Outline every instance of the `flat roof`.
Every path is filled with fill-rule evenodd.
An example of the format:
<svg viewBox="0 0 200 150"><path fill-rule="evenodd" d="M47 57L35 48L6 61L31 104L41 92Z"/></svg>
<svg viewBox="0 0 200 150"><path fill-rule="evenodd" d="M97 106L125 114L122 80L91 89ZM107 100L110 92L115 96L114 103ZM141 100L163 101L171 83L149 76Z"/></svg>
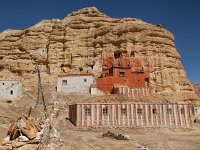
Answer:
<svg viewBox="0 0 200 150"><path fill-rule="evenodd" d="M162 105L171 104L175 104L178 105L176 104L181 105L189 105L187 104L180 104L171 102L167 103L169 102L118 102L104 103L97 103L99 102L91 103L93 102L89 103L81 103L77 102L79 103L69 104L72 105L81 104L85 105L96 104L109 105L113 105L120 104L118 105L125 104L155 104Z"/></svg>
<svg viewBox="0 0 200 150"><path fill-rule="evenodd" d="M93 74L65 74L63 75L58 75L58 77L72 77L75 76L73 77L84 76L93 76Z"/></svg>

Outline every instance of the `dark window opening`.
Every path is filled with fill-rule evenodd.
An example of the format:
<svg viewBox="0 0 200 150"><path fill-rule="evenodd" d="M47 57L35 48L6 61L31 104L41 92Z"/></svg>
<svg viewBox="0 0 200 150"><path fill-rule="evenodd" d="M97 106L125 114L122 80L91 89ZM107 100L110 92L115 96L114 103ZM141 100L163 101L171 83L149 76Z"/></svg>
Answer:
<svg viewBox="0 0 200 150"><path fill-rule="evenodd" d="M120 57L120 56L122 52L121 51L117 51L113 53L115 54L114 55L115 59L121 58Z"/></svg>
<svg viewBox="0 0 200 150"><path fill-rule="evenodd" d="M67 80L62 80L62 85L67 85Z"/></svg>
<svg viewBox="0 0 200 150"><path fill-rule="evenodd" d="M11 90L10 93L10 95L13 95L13 90Z"/></svg>
<svg viewBox="0 0 200 150"><path fill-rule="evenodd" d="M135 52L133 50L131 53L131 56L135 57Z"/></svg>
<svg viewBox="0 0 200 150"><path fill-rule="evenodd" d="M5 84L3 83L2 83L3 85Z"/></svg>
<svg viewBox="0 0 200 150"><path fill-rule="evenodd" d="M80 66L79 71L83 71L83 68L81 67Z"/></svg>
<svg viewBox="0 0 200 150"><path fill-rule="evenodd" d="M84 79L84 82L87 82L87 79Z"/></svg>
<svg viewBox="0 0 200 150"><path fill-rule="evenodd" d="M130 72L133 74L139 75L140 74L144 74L144 72Z"/></svg>
<svg viewBox="0 0 200 150"><path fill-rule="evenodd" d="M137 110L137 114L142 115L143 114L143 110L140 108L138 109Z"/></svg>
<svg viewBox="0 0 200 150"><path fill-rule="evenodd" d="M157 109L153 109L153 114L157 115Z"/></svg>
<svg viewBox="0 0 200 150"><path fill-rule="evenodd" d="M89 108L85 108L85 115L91 115L91 109Z"/></svg>
<svg viewBox="0 0 200 150"><path fill-rule="evenodd" d="M113 69L110 69L109 72L109 76L113 76Z"/></svg>
<svg viewBox="0 0 200 150"><path fill-rule="evenodd" d="M106 115L108 114L108 107L107 106L103 108L103 114Z"/></svg>
<svg viewBox="0 0 200 150"><path fill-rule="evenodd" d="M167 111L171 116L172 113L172 109L168 108Z"/></svg>
<svg viewBox="0 0 200 150"><path fill-rule="evenodd" d="M125 77L125 72L120 72L119 75L121 77Z"/></svg>
<svg viewBox="0 0 200 150"><path fill-rule="evenodd" d="M121 114L124 115L126 115L126 109L124 108L121 109Z"/></svg>
<svg viewBox="0 0 200 150"><path fill-rule="evenodd" d="M140 81L139 79L138 81Z"/></svg>
<svg viewBox="0 0 200 150"><path fill-rule="evenodd" d="M182 115L184 114L184 108L180 108L182 109L180 110Z"/></svg>

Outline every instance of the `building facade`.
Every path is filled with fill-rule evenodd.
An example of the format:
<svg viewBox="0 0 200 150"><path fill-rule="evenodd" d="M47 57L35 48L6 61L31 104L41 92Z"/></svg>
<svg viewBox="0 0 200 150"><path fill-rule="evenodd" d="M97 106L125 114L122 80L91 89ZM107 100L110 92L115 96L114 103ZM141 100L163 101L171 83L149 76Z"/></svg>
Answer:
<svg viewBox="0 0 200 150"><path fill-rule="evenodd" d="M79 128L84 127L96 127L103 126L126 127L158 127L177 128L181 127L182 128L192 128L193 126L191 110L190 105L182 105L174 103L122 103L118 104L114 103L106 104L105 103L101 104L90 104L84 103L80 104L69 105L69 116L70 120L73 124Z"/></svg>
<svg viewBox="0 0 200 150"><path fill-rule="evenodd" d="M193 114L196 116L200 116L200 107L193 107Z"/></svg>
<svg viewBox="0 0 200 150"><path fill-rule="evenodd" d="M3 100L11 100L15 99L21 95L22 93L22 86L21 82L13 80L1 80L0 83L0 99Z"/></svg>
<svg viewBox="0 0 200 150"><path fill-rule="evenodd" d="M112 57L106 56L104 59L103 64L103 68L101 77L96 80L97 88L108 94L115 93L125 94L132 95L136 95L137 93L134 94L134 90L136 91L143 92L142 95L148 93L146 92L145 92L149 85L149 82L150 74L147 68L148 67L143 66L141 61L132 58L127 52L123 52L117 57ZM123 92L120 92L121 88L125 89L127 90Z"/></svg>
<svg viewBox="0 0 200 150"><path fill-rule="evenodd" d="M70 75L66 75L58 76L57 85L57 92L74 93L90 93L91 85L93 84L94 80L94 79L93 75L87 74L72 74Z"/></svg>

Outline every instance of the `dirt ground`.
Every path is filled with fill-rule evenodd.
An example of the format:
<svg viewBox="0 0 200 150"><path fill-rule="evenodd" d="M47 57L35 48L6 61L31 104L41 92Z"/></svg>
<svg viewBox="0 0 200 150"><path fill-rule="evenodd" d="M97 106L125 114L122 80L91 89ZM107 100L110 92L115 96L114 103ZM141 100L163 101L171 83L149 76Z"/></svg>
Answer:
<svg viewBox="0 0 200 150"><path fill-rule="evenodd" d="M200 150L200 125L197 123L195 129L171 129L159 128L155 129L151 128L146 129L142 128L119 128L113 129L115 128L87 129L77 129L73 127L66 126L67 130L60 130L61 135L64 140L64 143L67 145L68 149L75 150L84 150L82 149L91 150L108 150L112 149L119 150L123 149L124 150L140 150L142 146L147 147L151 150ZM109 131L119 134L128 135L132 140L117 140L106 137L102 138L102 134L106 132Z"/></svg>
<svg viewBox="0 0 200 150"><path fill-rule="evenodd" d="M113 150L146 150L141 147L148 147L149 150L200 150L200 124L196 123L194 129L181 129L151 128L100 128L96 129L92 128L88 129L78 129L74 126L66 119L68 114L66 101L74 102L69 98L60 103L61 107L60 113L60 117L58 119L56 127L61 136L62 143L66 145L63 150ZM10 103L5 102L0 104L0 141L4 140L10 122L16 118L21 113L27 114L31 106L35 105L35 100L31 99L27 96L22 100ZM128 135L132 140L117 140L106 137L102 137L103 132L104 133L109 131L119 134ZM33 110L32 115L37 116L42 113L42 108L40 104L37 109Z"/></svg>

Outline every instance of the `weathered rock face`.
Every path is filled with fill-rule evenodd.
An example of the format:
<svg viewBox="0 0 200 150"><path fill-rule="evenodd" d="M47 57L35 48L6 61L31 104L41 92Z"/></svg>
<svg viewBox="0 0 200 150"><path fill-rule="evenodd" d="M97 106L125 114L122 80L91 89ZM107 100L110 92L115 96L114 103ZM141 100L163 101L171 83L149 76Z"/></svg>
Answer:
<svg viewBox="0 0 200 150"><path fill-rule="evenodd" d="M21 80L25 88L31 90L36 83L36 65L39 64L44 77L49 80L55 85L58 74L67 73L93 73L96 77L100 76L102 68L102 56L106 54L113 55L115 51L122 51L127 50L129 53L134 54L134 57L141 60L150 62L152 67L150 70L150 86L151 94L155 95L159 98L171 101L182 100L197 100L198 98L186 76L186 74L180 62L180 56L176 49L174 42L174 36L160 25L153 25L138 19L128 18L118 19L110 17L100 12L96 8L92 7L90 8L86 8L73 12L63 19L44 20L33 26L27 29L21 30L7 30L1 33L0 34L0 79L17 79Z"/></svg>
<svg viewBox="0 0 200 150"><path fill-rule="evenodd" d="M195 84L193 85L196 93L200 98L200 84Z"/></svg>

